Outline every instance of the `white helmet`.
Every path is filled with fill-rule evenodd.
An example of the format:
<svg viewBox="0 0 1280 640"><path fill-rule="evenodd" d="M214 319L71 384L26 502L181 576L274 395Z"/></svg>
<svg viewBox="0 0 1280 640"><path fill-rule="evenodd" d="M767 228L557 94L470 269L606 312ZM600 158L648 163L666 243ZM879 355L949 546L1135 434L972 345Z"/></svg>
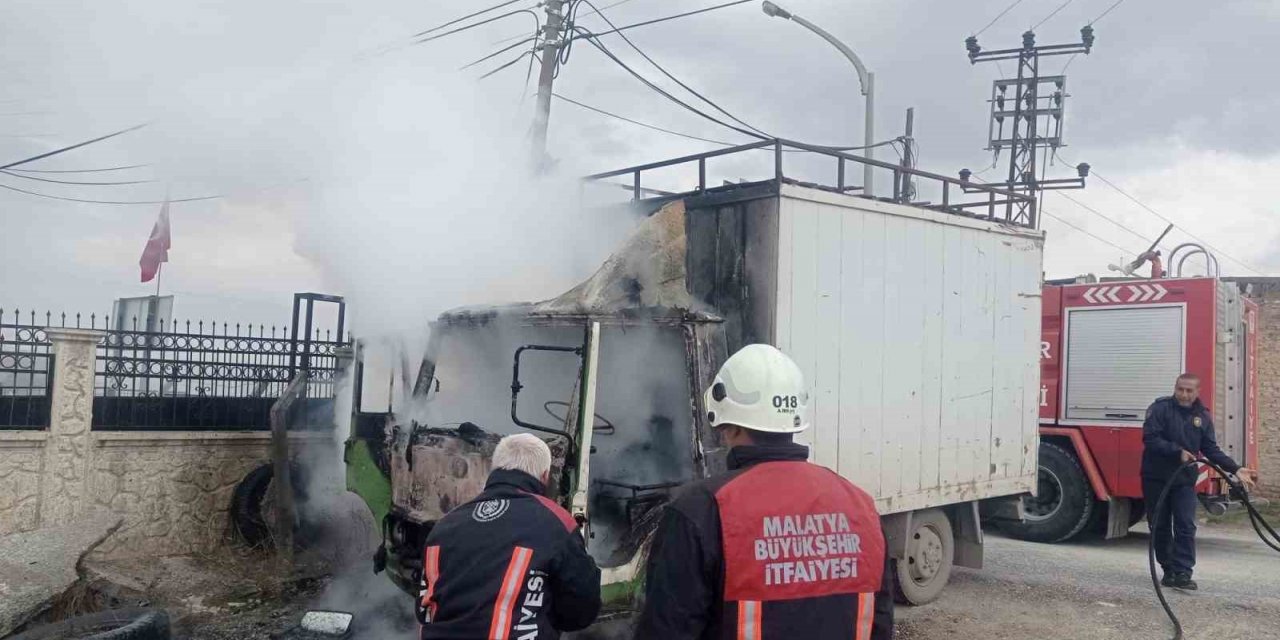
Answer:
<svg viewBox="0 0 1280 640"><path fill-rule="evenodd" d="M761 432L794 433L805 430L809 425L807 409L808 395L801 370L791 359L773 346L762 344L751 344L736 352L724 363L704 397L711 427L730 424Z"/></svg>

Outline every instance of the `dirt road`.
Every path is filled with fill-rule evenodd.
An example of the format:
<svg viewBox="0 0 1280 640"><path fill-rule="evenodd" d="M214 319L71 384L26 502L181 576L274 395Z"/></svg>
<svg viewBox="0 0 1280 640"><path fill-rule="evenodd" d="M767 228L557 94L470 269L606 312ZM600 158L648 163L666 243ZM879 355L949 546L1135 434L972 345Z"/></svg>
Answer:
<svg viewBox="0 0 1280 640"><path fill-rule="evenodd" d="M940 600L923 608L898 608L899 638L915 640L954 638L981 638L985 640L1080 640L1159 640L1171 637L1172 629L1154 596L1147 567L1147 534L1139 528L1124 540L1054 545L1033 544L987 534L986 567L980 571L958 569ZM1171 592L1168 597L1185 626L1187 640L1280 639L1280 555L1264 546L1249 529L1235 525L1201 526L1198 537L1198 560L1196 578L1201 590L1194 593Z"/></svg>

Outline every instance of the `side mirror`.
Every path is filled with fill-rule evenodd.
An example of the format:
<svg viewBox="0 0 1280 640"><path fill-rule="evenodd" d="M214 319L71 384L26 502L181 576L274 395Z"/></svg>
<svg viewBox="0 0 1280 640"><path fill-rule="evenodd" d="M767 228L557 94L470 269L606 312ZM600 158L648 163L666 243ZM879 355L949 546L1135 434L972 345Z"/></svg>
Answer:
<svg viewBox="0 0 1280 640"><path fill-rule="evenodd" d="M306 612L303 617L300 626L305 631L325 637L340 638L349 638L350 627L354 617L351 613L332 611L318 611L314 610Z"/></svg>

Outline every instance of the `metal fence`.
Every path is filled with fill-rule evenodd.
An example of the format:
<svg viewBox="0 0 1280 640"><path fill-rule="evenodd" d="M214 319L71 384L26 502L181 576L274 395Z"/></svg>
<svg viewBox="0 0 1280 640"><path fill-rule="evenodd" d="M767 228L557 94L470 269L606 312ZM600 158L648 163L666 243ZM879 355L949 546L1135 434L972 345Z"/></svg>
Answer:
<svg viewBox="0 0 1280 640"><path fill-rule="evenodd" d="M301 414L296 423L313 429L331 426L335 383L340 374L337 350L350 342L325 330L299 335L287 327L198 321L170 322L147 328L144 321L131 318L123 323L109 316L30 315L3 326L6 339L0 359L0 386L9 372L19 376L17 386L0 388L0 420L13 426L42 428L48 425L51 359L43 328L49 326L104 330L105 336L98 345L94 384L93 429L101 430L268 430L270 407L300 370L310 373L305 396L297 408Z"/></svg>
<svg viewBox="0 0 1280 640"><path fill-rule="evenodd" d="M24 316L19 310L7 311L0 309L0 429L39 429L48 426L51 395L53 360L51 345L46 336L42 325L36 326L36 314L30 311Z"/></svg>

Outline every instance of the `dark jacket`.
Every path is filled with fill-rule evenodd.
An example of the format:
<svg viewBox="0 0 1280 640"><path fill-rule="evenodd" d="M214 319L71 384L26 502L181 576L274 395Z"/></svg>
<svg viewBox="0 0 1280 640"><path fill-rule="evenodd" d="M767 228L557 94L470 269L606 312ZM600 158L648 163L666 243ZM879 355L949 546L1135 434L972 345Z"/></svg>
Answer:
<svg viewBox="0 0 1280 640"><path fill-rule="evenodd" d="M425 543L423 590L417 608L422 628L421 638L470 640L501 637L512 640L557 639L560 631L580 630L593 622L600 610L600 571L586 550L574 519L556 503L543 496L544 486L540 481L521 471L500 469L492 472L481 495L451 511L434 526Z"/></svg>
<svg viewBox="0 0 1280 640"><path fill-rule="evenodd" d="M690 485L667 507L653 540L646 572L645 601L635 637L639 640L731 639L746 637L860 640L888 640L892 635L893 620L892 579L878 513L870 496L830 470L807 462L808 449L802 445L735 447L728 456L729 473Z"/></svg>
<svg viewBox="0 0 1280 640"><path fill-rule="evenodd" d="M1143 439L1144 447L1141 466L1141 475L1145 479L1167 482L1182 464L1181 454L1183 450L1202 456L1232 474L1241 467L1217 445L1214 423L1208 411L1198 398L1190 408L1184 408L1172 397L1158 398L1148 409L1143 426ZM1194 484L1197 474L1188 471L1179 475L1177 481L1179 485Z"/></svg>

